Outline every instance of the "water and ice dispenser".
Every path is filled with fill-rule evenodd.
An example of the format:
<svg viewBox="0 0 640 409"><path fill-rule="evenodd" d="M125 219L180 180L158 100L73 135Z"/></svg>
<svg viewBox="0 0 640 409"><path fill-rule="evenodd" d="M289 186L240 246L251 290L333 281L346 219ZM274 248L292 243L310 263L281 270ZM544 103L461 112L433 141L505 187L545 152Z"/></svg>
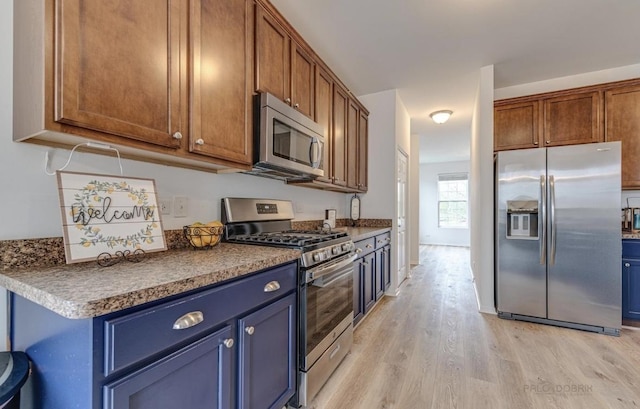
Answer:
<svg viewBox="0 0 640 409"><path fill-rule="evenodd" d="M538 200L514 200L512 201L507 201L507 232L506 237L509 239L532 240L538 240Z"/></svg>

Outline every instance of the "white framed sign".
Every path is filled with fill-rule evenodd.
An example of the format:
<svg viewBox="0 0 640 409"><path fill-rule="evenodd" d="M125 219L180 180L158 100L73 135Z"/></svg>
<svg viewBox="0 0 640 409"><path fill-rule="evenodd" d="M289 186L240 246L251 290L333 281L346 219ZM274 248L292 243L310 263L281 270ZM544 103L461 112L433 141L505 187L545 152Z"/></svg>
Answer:
<svg viewBox="0 0 640 409"><path fill-rule="evenodd" d="M167 249L161 222L154 180L119 176L57 171L57 176L64 235L65 256L67 264L95 260L103 253L131 252L140 249L146 252L163 251Z"/></svg>

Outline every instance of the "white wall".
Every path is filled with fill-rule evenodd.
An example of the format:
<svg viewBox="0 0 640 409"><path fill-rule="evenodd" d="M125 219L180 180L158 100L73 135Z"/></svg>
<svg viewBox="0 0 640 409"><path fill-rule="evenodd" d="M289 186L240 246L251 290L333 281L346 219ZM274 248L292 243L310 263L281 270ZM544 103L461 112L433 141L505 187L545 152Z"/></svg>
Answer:
<svg viewBox="0 0 640 409"><path fill-rule="evenodd" d="M419 238L422 220L420 215L421 201L421 194L422 190L420 186L421 181L420 172L419 154L420 150L420 134L413 134L411 137L411 151L415 154L411 154L410 161L409 190L409 211L411 223L409 227L410 231L409 241L410 243L410 254L409 261L411 265L415 265L419 264L420 258L419 246L420 242Z"/></svg>
<svg viewBox="0 0 640 409"><path fill-rule="evenodd" d="M494 66L483 66L480 71L479 85L473 113L471 138L470 187L470 250L471 266L477 298L479 311L489 313L495 313L494 288L494 257L493 184L493 112L494 90Z"/></svg>
<svg viewBox="0 0 640 409"><path fill-rule="evenodd" d="M470 232L469 228L442 228L438 227L438 194L437 187L439 174L454 173L469 173L470 167L470 161L457 161L453 162L431 163L424 163L419 166L420 184L419 200L420 204L420 215L419 219L420 233L419 240L420 244L427 244L461 246L470 246Z"/></svg>
<svg viewBox="0 0 640 409"><path fill-rule="evenodd" d="M411 151L410 117L396 90L389 90L358 97L370 111L369 130L369 175L368 179L369 191L361 200L363 217L370 218L384 218L393 220L392 228L397 232L397 211L396 188L397 170L396 166L397 158L397 149L401 148L409 157L410 165L412 160L418 160L418 150L412 156ZM392 277L389 294L397 294L400 284L398 277L398 258L396 252L391 251L391 265L395 272ZM406 259L409 264L411 246L418 246L417 242L411 243L411 230L407 234ZM407 222L407 226L411 226L413 222L409 211Z"/></svg>
<svg viewBox="0 0 640 409"><path fill-rule="evenodd" d="M7 141L11 140L12 130L12 83L13 69L12 65L13 57L12 51L13 47L13 1L4 1L0 3L0 61L4 62L0 67L0 89L4 91L0 93L0 141ZM0 287L0 351L7 350L8 338L7 325L8 319L7 314L8 310L7 305L7 293ZM4 182L12 170L6 166L3 156L4 147L0 145L0 188L3 192L1 197L5 200L11 196L11 192L17 193L21 191L7 190L9 186ZM4 225L0 230L0 236L4 230ZM4 209L0 208L0 214L4 213Z"/></svg>
<svg viewBox="0 0 640 409"><path fill-rule="evenodd" d="M563 77L497 89L495 90L494 95L495 100L510 98L554 91L598 84L636 78L640 77L640 64L627 66Z"/></svg>

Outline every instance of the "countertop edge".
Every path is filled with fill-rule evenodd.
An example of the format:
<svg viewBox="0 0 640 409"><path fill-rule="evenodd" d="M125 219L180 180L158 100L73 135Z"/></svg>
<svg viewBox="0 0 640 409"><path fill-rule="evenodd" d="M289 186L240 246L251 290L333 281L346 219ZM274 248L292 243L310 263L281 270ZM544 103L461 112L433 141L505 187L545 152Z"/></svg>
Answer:
<svg viewBox="0 0 640 409"><path fill-rule="evenodd" d="M376 227L357 227L353 228L349 227L348 226L347 231L354 242L362 240L392 231L392 227L384 227L380 228ZM367 231L361 231L365 229Z"/></svg>
<svg viewBox="0 0 640 409"><path fill-rule="evenodd" d="M31 285L20 280L0 273L0 286L22 297L69 319L89 319L116 312L132 307L217 284L245 275L252 274L279 265L298 260L300 252L290 252L265 259L238 265L225 269L172 281L158 285L123 293L80 302L61 298L41 288Z"/></svg>

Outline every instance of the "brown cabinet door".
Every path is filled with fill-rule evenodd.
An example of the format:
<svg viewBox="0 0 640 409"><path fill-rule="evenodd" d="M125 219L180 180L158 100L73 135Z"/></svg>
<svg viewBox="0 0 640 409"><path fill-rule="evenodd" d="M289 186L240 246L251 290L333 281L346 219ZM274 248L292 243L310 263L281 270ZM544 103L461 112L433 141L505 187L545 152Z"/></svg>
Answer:
<svg viewBox="0 0 640 409"><path fill-rule="evenodd" d="M606 130L605 141L621 141L622 147L622 178L621 183L623 189L640 188L640 146L640 85L615 88L605 92L605 126Z"/></svg>
<svg viewBox="0 0 640 409"><path fill-rule="evenodd" d="M315 120L323 127L324 131L325 142L323 152L323 158L321 167L324 171L324 176L318 178L320 181L331 182L332 172L332 132L333 81L330 75L318 66L316 70L315 93Z"/></svg>
<svg viewBox="0 0 640 409"><path fill-rule="evenodd" d="M290 37L281 25L269 14L261 6L256 4L255 8L256 12L255 24L256 24L255 48L256 62L256 90L260 92L268 92L284 101L290 98Z"/></svg>
<svg viewBox="0 0 640 409"><path fill-rule="evenodd" d="M191 59L191 129L189 147L190 151L243 164L250 164L252 159L252 135L251 131L252 119L252 74L253 2L249 0L202 0L192 3L191 18Z"/></svg>
<svg viewBox="0 0 640 409"><path fill-rule="evenodd" d="M167 147L179 147L182 139L174 138L175 132L187 135L186 52L186 13L185 2L177 0L151 0L142 2L126 0L96 1L58 0L56 30L55 120L60 122Z"/></svg>
<svg viewBox="0 0 640 409"><path fill-rule="evenodd" d="M362 111L360 111L358 139L358 185L357 183L358 190L366 192L368 189L368 115Z"/></svg>
<svg viewBox="0 0 640 409"><path fill-rule="evenodd" d="M347 126L347 186L354 189L358 189L358 173L357 175L358 167L358 135L359 127L358 123L359 115L359 108L353 100L350 100L348 105Z"/></svg>
<svg viewBox="0 0 640 409"><path fill-rule="evenodd" d="M543 100L544 112L544 146L555 146L588 143L598 142L602 141L600 126L600 113L601 99L599 91L550 98Z"/></svg>
<svg viewBox="0 0 640 409"><path fill-rule="evenodd" d="M314 73L315 63L309 53L307 52L293 41L291 41L291 104L296 109L312 119L314 119Z"/></svg>
<svg viewBox="0 0 640 409"><path fill-rule="evenodd" d="M533 148L539 146L539 101L530 101L527 102L496 106L494 109L494 151L529 148Z"/></svg>
<svg viewBox="0 0 640 409"><path fill-rule="evenodd" d="M333 168L332 174L333 183L338 185L345 186L347 182L346 178L347 166L346 162L347 156L347 109L349 105L349 98L347 92L338 85L334 83L333 102L333 141L332 164Z"/></svg>

